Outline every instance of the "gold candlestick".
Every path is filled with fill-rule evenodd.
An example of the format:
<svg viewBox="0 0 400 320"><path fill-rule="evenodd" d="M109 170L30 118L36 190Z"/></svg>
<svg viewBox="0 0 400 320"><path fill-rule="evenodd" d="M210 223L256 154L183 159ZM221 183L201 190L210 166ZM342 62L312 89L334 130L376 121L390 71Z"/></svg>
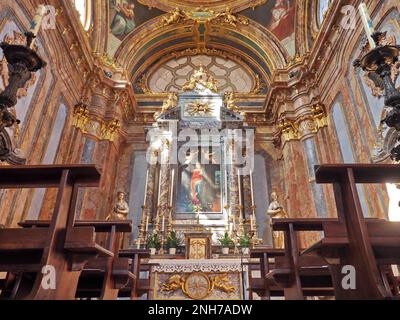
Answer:
<svg viewBox="0 0 400 320"><path fill-rule="evenodd" d="M141 243L145 243L147 234L146 225L146 216L147 218L146 211L146 206L143 205L141 208L142 208L142 214L141 223L139 229L139 234L137 242L137 247L139 250Z"/></svg>
<svg viewBox="0 0 400 320"><path fill-rule="evenodd" d="M240 218L239 223L238 235L241 236L245 235L244 234L244 219L242 218Z"/></svg>
<svg viewBox="0 0 400 320"><path fill-rule="evenodd" d="M172 208L170 205L169 210L169 214L167 228L167 234L170 235L173 229L173 225L172 212Z"/></svg>
<svg viewBox="0 0 400 320"><path fill-rule="evenodd" d="M155 226L155 233L159 234L160 232L160 219L161 207L159 204L157 207L157 212Z"/></svg>

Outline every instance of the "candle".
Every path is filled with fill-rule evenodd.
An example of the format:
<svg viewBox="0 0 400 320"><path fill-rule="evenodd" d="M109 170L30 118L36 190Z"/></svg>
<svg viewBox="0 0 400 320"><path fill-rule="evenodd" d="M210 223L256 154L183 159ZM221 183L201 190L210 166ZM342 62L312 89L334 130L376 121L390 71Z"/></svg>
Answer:
<svg viewBox="0 0 400 320"><path fill-rule="evenodd" d="M239 205L242 205L242 196L241 198L242 193L241 186L241 182L239 170L238 171L238 175L237 173L238 180L238 184L239 200Z"/></svg>
<svg viewBox="0 0 400 320"><path fill-rule="evenodd" d="M140 239L140 237L137 242L137 249L140 249L141 242Z"/></svg>
<svg viewBox="0 0 400 320"><path fill-rule="evenodd" d="M361 3L359 6L359 11L364 27L367 37L369 43L371 48L372 49L376 48L376 46L375 42L372 37L372 35L375 31L366 5L365 3Z"/></svg>
<svg viewBox="0 0 400 320"><path fill-rule="evenodd" d="M145 230L147 235L149 223L149 216L146 212L146 225Z"/></svg>
<svg viewBox="0 0 400 320"><path fill-rule="evenodd" d="M33 33L34 36L38 36L37 35L41 27L42 21L44 16L47 12L45 5L39 5L39 6L33 19L30 26L29 32Z"/></svg>
<svg viewBox="0 0 400 320"><path fill-rule="evenodd" d="M225 171L224 175L225 181L225 186L226 200L226 204L228 200L228 171L227 167L225 167Z"/></svg>
<svg viewBox="0 0 400 320"><path fill-rule="evenodd" d="M161 172L159 172L159 178L158 189L158 193L157 204L160 205L160 201L161 187Z"/></svg>
<svg viewBox="0 0 400 320"><path fill-rule="evenodd" d="M254 206L254 192L253 183L252 170L250 170L250 184L251 194L252 206Z"/></svg>
<svg viewBox="0 0 400 320"><path fill-rule="evenodd" d="M226 203L228 203L228 159L226 147L224 149L224 158L225 164L224 181L225 183L224 188L225 186Z"/></svg>
<svg viewBox="0 0 400 320"><path fill-rule="evenodd" d="M174 170L173 168L171 175L171 182L170 197L170 206L172 209L173 196L174 180Z"/></svg>
<svg viewBox="0 0 400 320"><path fill-rule="evenodd" d="M145 184L144 195L144 200L143 204L144 208L146 206L147 198L147 191L148 183L149 169L147 169Z"/></svg>
<svg viewBox="0 0 400 320"><path fill-rule="evenodd" d="M164 232L165 226L165 217L163 214L162 225L162 232Z"/></svg>

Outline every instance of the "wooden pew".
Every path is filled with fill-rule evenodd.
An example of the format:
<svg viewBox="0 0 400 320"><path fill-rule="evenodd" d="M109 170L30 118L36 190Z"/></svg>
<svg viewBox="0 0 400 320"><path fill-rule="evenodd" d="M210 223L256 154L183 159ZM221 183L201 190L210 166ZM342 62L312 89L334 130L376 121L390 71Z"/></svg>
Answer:
<svg viewBox="0 0 400 320"><path fill-rule="evenodd" d="M94 227L84 226L71 229L73 224L79 187L97 187L100 180L100 173L94 165L42 165L38 166L14 166L0 167L0 188L16 189L21 188L59 188L50 225L45 228L31 228L27 229L11 228L0 229L0 271L9 272L8 280L16 275L16 279L10 279L15 285L11 291L6 288L2 291L2 298L29 299L74 299L81 270L84 263L88 258L99 255L112 256L112 252L96 244L94 240L95 231ZM41 284L44 277L41 269L46 266L52 266L56 272L55 283L55 289L49 289Z"/></svg>
<svg viewBox="0 0 400 320"><path fill-rule="evenodd" d="M90 258L85 265L82 271L79 281L76 294L76 298L97 298L107 300L117 300L119 289L123 288L128 282L130 278L134 278L134 274L130 272L130 258L119 257L119 250L120 246L121 234L132 231L132 222L119 220L113 221L99 221L79 220L74 223L74 228L87 227L94 227L96 234L103 233L108 233L106 249L113 253L113 257L98 257ZM41 228L49 226L50 221L26 221L18 224L25 228Z"/></svg>
<svg viewBox="0 0 400 320"><path fill-rule="evenodd" d="M147 293L149 297L150 290L150 283L151 279L150 274L148 279L140 279L140 273L144 271L150 272L150 265L145 264L143 260L150 258L150 250L144 249L136 249L132 248L130 249L120 250L119 257L124 258L129 258L130 262L130 271L134 276L130 278L128 284L120 292L120 297L128 297L132 300L136 300L146 293Z"/></svg>
<svg viewBox="0 0 400 320"><path fill-rule="evenodd" d="M373 219L366 219L366 223L367 231L375 258L378 265L378 269L385 288L389 296L399 295L399 290L397 282L390 267L393 264L400 264L400 222L390 222L385 220ZM341 279L343 276L341 272L342 261L348 258L347 257L350 243L347 231L344 224L337 222L331 222L323 225L324 238L319 241L301 253L302 256L315 255L322 257L329 263L334 282L335 294L338 299L344 299L348 298L346 292L341 285Z"/></svg>
<svg viewBox="0 0 400 320"><path fill-rule="evenodd" d="M272 219L272 226L274 231L280 231L284 232L285 246L285 255L282 257L276 257L275 262L274 269L266 273L266 279L275 282L283 287L285 298L289 300L302 300L306 296L333 296L333 287L329 267L325 260L319 257L311 256L300 256L300 250L297 232L302 231L322 231L324 223L338 220L332 219Z"/></svg>
<svg viewBox="0 0 400 320"><path fill-rule="evenodd" d="M250 250L250 259L257 259L260 261L257 263L248 263L249 273L249 299L253 301L253 292L255 292L259 295L262 300L270 300L271 296L283 296L283 288L273 281L266 278L266 276L271 270L275 268L275 263L270 262L270 259L274 259L285 255L285 251L282 249L277 249L266 247L257 246ZM252 271L259 271L261 278L254 278L252 275Z"/></svg>
<svg viewBox="0 0 400 320"><path fill-rule="evenodd" d="M389 256L389 261L395 261L400 254L392 240L397 241L397 234L390 234L391 240L384 234L380 234L380 239L372 239L365 221L357 191L356 184L369 184L400 183L400 166L392 164L332 164L315 166L316 183L330 183L334 185L334 191L339 221L345 225L348 242L343 253L339 255L340 263L332 267L334 281L338 290L336 294L338 299L377 299L392 298L392 294L388 290L379 268L378 260ZM354 266L356 270L356 290L341 290L340 282L342 277L340 273L344 265ZM377 244L381 248L376 252ZM383 254L382 258L378 254Z"/></svg>

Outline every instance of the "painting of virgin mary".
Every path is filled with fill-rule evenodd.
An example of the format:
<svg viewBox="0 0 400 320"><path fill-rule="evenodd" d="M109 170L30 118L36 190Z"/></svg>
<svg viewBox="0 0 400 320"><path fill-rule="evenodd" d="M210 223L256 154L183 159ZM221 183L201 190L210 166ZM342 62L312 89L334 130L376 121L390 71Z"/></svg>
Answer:
<svg viewBox="0 0 400 320"><path fill-rule="evenodd" d="M177 212L180 213L193 213L197 212L206 213L217 213L221 212L221 196L220 173L220 165L212 164L207 164L203 165L198 162L195 164L184 164L179 167L178 174L178 190Z"/></svg>
<svg viewBox="0 0 400 320"><path fill-rule="evenodd" d="M191 184L191 194L194 206L198 206L200 203L201 193L203 178L201 166L198 162L192 173Z"/></svg>

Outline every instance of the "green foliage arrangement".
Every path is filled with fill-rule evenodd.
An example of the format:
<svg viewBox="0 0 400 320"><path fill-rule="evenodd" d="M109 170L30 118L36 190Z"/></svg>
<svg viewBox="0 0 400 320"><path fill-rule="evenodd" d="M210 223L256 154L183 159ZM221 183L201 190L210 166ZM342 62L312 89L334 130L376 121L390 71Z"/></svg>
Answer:
<svg viewBox="0 0 400 320"><path fill-rule="evenodd" d="M229 232L225 232L224 236L219 238L218 241L220 242L221 246L227 248L225 247L230 247L234 245L234 243L232 239L230 237L228 233Z"/></svg>
<svg viewBox="0 0 400 320"><path fill-rule="evenodd" d="M150 248L156 248L158 251L161 247L161 243L160 238L157 233L152 233L147 239L147 247Z"/></svg>
<svg viewBox="0 0 400 320"><path fill-rule="evenodd" d="M173 230L167 238L167 244L168 248L175 248L179 247L182 243L182 240L178 237L177 236L175 231Z"/></svg>
<svg viewBox="0 0 400 320"><path fill-rule="evenodd" d="M242 236L239 239L239 243L240 247L245 248L250 248L251 246L251 238L249 234L246 234Z"/></svg>

